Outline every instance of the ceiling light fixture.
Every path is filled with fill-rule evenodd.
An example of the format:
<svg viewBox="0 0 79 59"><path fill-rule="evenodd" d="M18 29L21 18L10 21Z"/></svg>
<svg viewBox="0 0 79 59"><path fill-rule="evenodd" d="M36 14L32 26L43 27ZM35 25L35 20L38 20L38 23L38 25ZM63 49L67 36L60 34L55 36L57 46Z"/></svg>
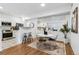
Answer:
<svg viewBox="0 0 79 59"><path fill-rule="evenodd" d="M39 4L43 7L45 7L45 3L43 3Z"/></svg>
<svg viewBox="0 0 79 59"><path fill-rule="evenodd" d="M2 5L1 7L0 5L0 9L3 9Z"/></svg>

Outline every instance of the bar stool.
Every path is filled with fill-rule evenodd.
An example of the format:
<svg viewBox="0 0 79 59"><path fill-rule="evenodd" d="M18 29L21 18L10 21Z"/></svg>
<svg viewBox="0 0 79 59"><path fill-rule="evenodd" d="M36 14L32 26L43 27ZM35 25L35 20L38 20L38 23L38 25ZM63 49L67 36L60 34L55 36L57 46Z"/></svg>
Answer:
<svg viewBox="0 0 79 59"><path fill-rule="evenodd" d="M33 41L33 39L31 33L31 31L28 35L27 39L27 43L28 41L29 43Z"/></svg>
<svg viewBox="0 0 79 59"><path fill-rule="evenodd" d="M22 44L25 44L27 39L27 36L25 32L24 34L24 38L23 36Z"/></svg>

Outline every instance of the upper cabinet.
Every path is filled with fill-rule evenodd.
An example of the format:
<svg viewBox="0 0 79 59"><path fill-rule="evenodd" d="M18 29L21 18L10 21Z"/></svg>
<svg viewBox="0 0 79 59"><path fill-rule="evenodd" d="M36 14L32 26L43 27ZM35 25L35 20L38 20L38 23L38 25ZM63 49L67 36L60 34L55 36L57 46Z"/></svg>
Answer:
<svg viewBox="0 0 79 59"><path fill-rule="evenodd" d="M31 28L33 28L34 27L34 23L30 21L27 21L24 23L24 27Z"/></svg>
<svg viewBox="0 0 79 59"><path fill-rule="evenodd" d="M46 22L38 21L37 24L38 22L37 27L47 27L47 23Z"/></svg>

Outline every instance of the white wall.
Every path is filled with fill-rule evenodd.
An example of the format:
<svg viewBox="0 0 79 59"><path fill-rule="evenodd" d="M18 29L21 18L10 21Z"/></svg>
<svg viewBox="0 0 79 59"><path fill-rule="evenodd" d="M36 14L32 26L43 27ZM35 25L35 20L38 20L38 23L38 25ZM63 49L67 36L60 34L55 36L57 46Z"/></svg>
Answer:
<svg viewBox="0 0 79 59"><path fill-rule="evenodd" d="M71 41L70 39L71 46L74 52L74 54L79 54L79 23L78 25L78 33L71 33ZM71 14L72 17L72 13L77 6L78 8L78 12L79 10L79 4L75 3L74 3L72 7ZM78 19L78 24L79 22L79 18ZM79 12L77 13L79 14ZM79 17L79 15L77 16Z"/></svg>
<svg viewBox="0 0 79 59"><path fill-rule="evenodd" d="M61 26L67 23L67 20L71 19L70 18L69 14L65 15L60 15L48 17L44 18L40 18L39 21L46 22L47 23L49 27L55 28L59 30L59 29L63 27Z"/></svg>
<svg viewBox="0 0 79 59"><path fill-rule="evenodd" d="M79 56L79 33L77 34L75 33L71 33L71 41L70 39L71 46L73 50L74 54L78 54Z"/></svg>

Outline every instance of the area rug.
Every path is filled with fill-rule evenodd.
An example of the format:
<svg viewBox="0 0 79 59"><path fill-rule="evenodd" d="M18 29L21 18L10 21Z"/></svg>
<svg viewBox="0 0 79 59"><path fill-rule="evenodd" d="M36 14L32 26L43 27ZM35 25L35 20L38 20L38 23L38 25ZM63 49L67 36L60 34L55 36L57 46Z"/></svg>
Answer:
<svg viewBox="0 0 79 59"><path fill-rule="evenodd" d="M50 55L66 55L65 45L62 43L50 41L45 43L39 42L38 44L38 41L35 41L33 42L27 46L30 46L31 47L39 50L49 54ZM51 42L51 46L50 44ZM39 45L39 43L40 43L40 44Z"/></svg>

